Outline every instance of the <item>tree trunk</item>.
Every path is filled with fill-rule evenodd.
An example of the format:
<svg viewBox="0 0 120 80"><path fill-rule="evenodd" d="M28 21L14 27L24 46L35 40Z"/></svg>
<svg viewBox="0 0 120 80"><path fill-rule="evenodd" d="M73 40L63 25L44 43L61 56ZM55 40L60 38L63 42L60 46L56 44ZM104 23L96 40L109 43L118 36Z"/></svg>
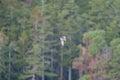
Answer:
<svg viewBox="0 0 120 80"><path fill-rule="evenodd" d="M60 71L60 76L61 80L63 80L63 66L61 64ZM63 55L61 55L61 63L63 60Z"/></svg>
<svg viewBox="0 0 120 80"><path fill-rule="evenodd" d="M42 75L42 80L45 80L44 73L44 71Z"/></svg>
<svg viewBox="0 0 120 80"><path fill-rule="evenodd" d="M44 57L44 53L43 55L43 60L42 65L43 63L42 75L42 80L45 80L45 76L43 75L45 75L44 66L45 68L44 61L45 63Z"/></svg>
<svg viewBox="0 0 120 80"><path fill-rule="evenodd" d="M44 53L43 56L43 65L42 76L42 80L45 80L45 76L44 65L44 61L45 63L44 58ZM43 18L44 14L44 0L40 0L40 1L42 4L42 11L41 15ZM45 22L44 17L42 21L42 26L45 27ZM44 39L43 42L44 44Z"/></svg>
<svg viewBox="0 0 120 80"><path fill-rule="evenodd" d="M71 78L72 74L71 71L72 71L71 67L69 67L68 76L68 80L73 80Z"/></svg>
<svg viewBox="0 0 120 80"><path fill-rule="evenodd" d="M9 54L8 52L9 56L9 60L8 69L8 80L11 80L11 43L9 43Z"/></svg>
<svg viewBox="0 0 120 80"><path fill-rule="evenodd" d="M95 61L94 55L91 60L91 64L90 75L90 80L93 80L93 69Z"/></svg>
<svg viewBox="0 0 120 80"><path fill-rule="evenodd" d="M54 63L53 60L54 59L53 54L53 50L51 50L51 72L53 72L54 65L52 64ZM53 77L51 77L51 80L53 80Z"/></svg>
<svg viewBox="0 0 120 80"><path fill-rule="evenodd" d="M35 74L33 74L32 79L33 80L35 80Z"/></svg>
<svg viewBox="0 0 120 80"><path fill-rule="evenodd" d="M9 59L8 70L8 80L11 80L11 46L12 44L10 40L10 34L9 37L9 51L8 55ZM13 18L13 10L11 6L10 8L12 10L10 10L11 22ZM10 27L9 30L10 31ZM9 33L10 33L11 32L9 32Z"/></svg>
<svg viewBox="0 0 120 80"><path fill-rule="evenodd" d="M83 74L82 75L82 70L79 69L79 78L81 78Z"/></svg>
<svg viewBox="0 0 120 80"><path fill-rule="evenodd" d="M1 52L0 55L0 67L2 65L2 61ZM1 77L2 71L0 69L0 80L2 79L2 75ZM0 53L1 51L1 45L0 47Z"/></svg>
<svg viewBox="0 0 120 80"><path fill-rule="evenodd" d="M44 68L42 71L42 80L45 80L45 75L44 77L45 73L44 75Z"/></svg>

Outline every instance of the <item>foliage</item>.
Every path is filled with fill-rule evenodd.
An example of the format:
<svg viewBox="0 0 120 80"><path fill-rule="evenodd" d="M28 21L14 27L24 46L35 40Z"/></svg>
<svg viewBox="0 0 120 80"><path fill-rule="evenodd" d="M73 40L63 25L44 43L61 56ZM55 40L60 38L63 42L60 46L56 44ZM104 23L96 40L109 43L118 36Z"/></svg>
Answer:
<svg viewBox="0 0 120 80"><path fill-rule="evenodd" d="M119 69L120 63L119 64L120 58L119 59L120 54L120 17L120 8L119 3L120 5L120 0L0 0L0 80L10 80L33 79L34 77L38 80L42 77L42 79L49 80L59 80L60 76L60 68L63 67L63 78L67 80L70 73L69 69L73 66L73 69L71 69L72 74L71 76L71 80L77 80L79 76L80 80L88 80L89 78L93 80L120 80L120 67ZM66 41L64 46L61 46L60 41L60 36L66 36ZM79 69L79 75L77 73ZM92 73L92 76L89 75ZM63 57L63 59L60 58ZM70 75L69 78L70 80Z"/></svg>
<svg viewBox="0 0 120 80"><path fill-rule="evenodd" d="M89 80L89 75L85 75L80 79L78 80Z"/></svg>
<svg viewBox="0 0 120 80"><path fill-rule="evenodd" d="M88 50L90 53L90 54L94 56L95 54L100 53L102 49L105 45L106 44L105 37L105 31L101 30L97 30L95 31L90 31L84 34L83 40L86 41L88 38L90 40L90 44L88 46ZM99 44L98 45L98 43L99 43Z"/></svg>
<svg viewBox="0 0 120 80"><path fill-rule="evenodd" d="M119 64L120 58L119 59L120 53L120 38L115 38L117 39L113 39L111 42L111 47L113 51L113 57L111 61L109 63L109 67L107 69L107 79L112 80L119 80L120 76L120 72L117 70L120 70L119 65L120 67L120 62Z"/></svg>

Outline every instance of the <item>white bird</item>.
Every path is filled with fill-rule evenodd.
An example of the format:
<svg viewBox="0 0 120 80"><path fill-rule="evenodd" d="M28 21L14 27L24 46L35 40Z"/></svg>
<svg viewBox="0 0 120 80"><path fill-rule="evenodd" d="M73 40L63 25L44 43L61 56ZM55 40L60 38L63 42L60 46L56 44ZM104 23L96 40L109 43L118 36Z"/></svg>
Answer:
<svg viewBox="0 0 120 80"><path fill-rule="evenodd" d="M64 45L64 39L62 37L60 38L61 44L63 47Z"/></svg>
<svg viewBox="0 0 120 80"><path fill-rule="evenodd" d="M62 36L64 41L66 41L66 36Z"/></svg>
<svg viewBox="0 0 120 80"><path fill-rule="evenodd" d="M66 36L62 36L63 37L60 37L61 44L63 47L66 40Z"/></svg>

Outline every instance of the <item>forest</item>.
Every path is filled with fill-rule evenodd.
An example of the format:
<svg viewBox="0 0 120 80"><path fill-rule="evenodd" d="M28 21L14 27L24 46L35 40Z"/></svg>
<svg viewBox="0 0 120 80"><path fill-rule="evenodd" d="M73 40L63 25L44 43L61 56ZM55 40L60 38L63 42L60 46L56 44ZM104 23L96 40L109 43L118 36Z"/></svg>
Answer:
<svg viewBox="0 0 120 80"><path fill-rule="evenodd" d="M0 80L120 80L120 0L0 0Z"/></svg>

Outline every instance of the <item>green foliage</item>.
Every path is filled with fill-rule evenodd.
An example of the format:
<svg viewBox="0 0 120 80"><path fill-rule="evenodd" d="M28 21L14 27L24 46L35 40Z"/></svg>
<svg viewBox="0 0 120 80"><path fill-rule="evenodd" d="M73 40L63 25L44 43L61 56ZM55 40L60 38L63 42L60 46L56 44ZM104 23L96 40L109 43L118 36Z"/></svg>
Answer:
<svg viewBox="0 0 120 80"><path fill-rule="evenodd" d="M118 52L119 54L120 42L120 38L115 38L117 39L113 39L111 42L111 47L113 50L113 52L117 54Z"/></svg>
<svg viewBox="0 0 120 80"><path fill-rule="evenodd" d="M101 30L98 30L94 31L90 31L84 34L83 41L86 41L88 38L90 41L90 45L88 47L88 51L89 51L91 55L95 56L96 54L101 52L102 49L106 43L105 38L105 31Z"/></svg>
<svg viewBox="0 0 120 80"><path fill-rule="evenodd" d="M52 78L57 76L61 74L59 74L59 69L61 65L64 68L68 69L68 67L71 67L71 64L75 57L79 57L78 56L80 52L80 47L77 47L83 42L90 41L89 45L87 46L88 50L92 56L94 56L98 53L100 53L103 51L103 47L107 44L111 49L113 51L112 58L109 62L109 64L106 70L106 75L108 76L108 80L119 80L120 76L119 70L120 71L119 65L120 57L119 59L120 53L120 22L119 24L120 18L119 20L120 14L120 8L119 3L120 5L120 0L44 0L44 6L41 1L43 0L0 0L0 80L8 80L9 75L11 80L19 80L24 79L30 77L34 74L39 75L37 76L42 76L42 72L44 69L45 73L44 75L49 76L51 80L58 80L56 79L52 79ZM59 38L64 35L67 37L67 41L65 43L64 47L61 48L60 42ZM89 76L84 74L82 78L79 80L88 80ZM45 62L49 62L47 64L43 65L44 64L43 59L43 55L45 59ZM61 55L63 55L63 61L60 60ZM73 75L75 75L76 71L72 70ZM66 70L62 72L65 74L68 73ZM76 80L77 76L73 76L74 80ZM9 46L12 42L12 45L9 49ZM64 75L64 78L67 79L66 75ZM11 57L9 57L9 53L11 53ZM10 73L8 70L11 69Z"/></svg>
<svg viewBox="0 0 120 80"><path fill-rule="evenodd" d="M120 64L120 61L119 63L120 59L119 57L120 55L120 38L115 38L117 39L113 39L111 42L111 47L113 51L113 57L111 61L109 63L109 67L107 69L107 79L112 80L119 80L120 76L120 71L119 73L120 67L119 68Z"/></svg>
<svg viewBox="0 0 120 80"><path fill-rule="evenodd" d="M89 80L89 75L84 75L83 77L78 80Z"/></svg>

